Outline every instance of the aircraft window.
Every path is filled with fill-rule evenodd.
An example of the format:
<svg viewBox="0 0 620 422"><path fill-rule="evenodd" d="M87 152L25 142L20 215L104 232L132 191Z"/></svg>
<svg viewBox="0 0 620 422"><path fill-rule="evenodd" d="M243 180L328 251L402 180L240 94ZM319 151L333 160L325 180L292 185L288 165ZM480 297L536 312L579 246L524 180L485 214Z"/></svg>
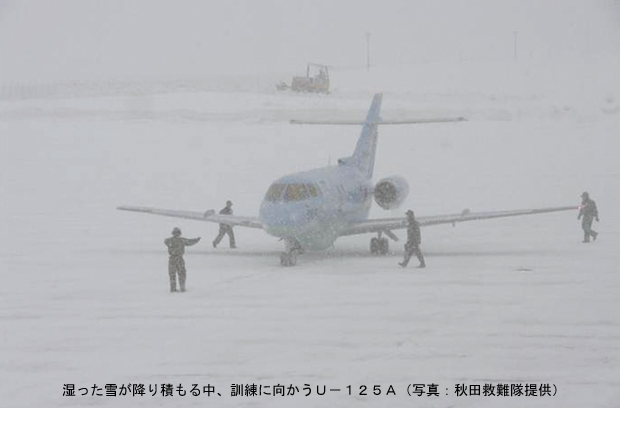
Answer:
<svg viewBox="0 0 620 422"><path fill-rule="evenodd" d="M282 193L285 187L285 185L281 184L273 184L271 186L266 194L266 198L268 201L275 202L281 199Z"/></svg>
<svg viewBox="0 0 620 422"><path fill-rule="evenodd" d="M307 184L306 186L311 197L315 197L319 196L319 191L316 185L312 184Z"/></svg>
<svg viewBox="0 0 620 422"><path fill-rule="evenodd" d="M284 196L285 201L298 201L303 200L308 198L309 196L306 186L303 184L291 184L287 186Z"/></svg>

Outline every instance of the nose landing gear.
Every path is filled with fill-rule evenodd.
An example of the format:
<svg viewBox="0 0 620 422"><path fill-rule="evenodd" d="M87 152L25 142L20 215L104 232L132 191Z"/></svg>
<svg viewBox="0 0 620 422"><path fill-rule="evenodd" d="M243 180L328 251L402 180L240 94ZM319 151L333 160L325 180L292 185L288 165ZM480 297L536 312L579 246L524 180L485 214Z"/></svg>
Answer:
<svg viewBox="0 0 620 422"><path fill-rule="evenodd" d="M304 251L301 247L298 242L294 239L285 239L285 245L286 251L280 255L280 261L281 265L286 267L293 266L297 265L297 256Z"/></svg>

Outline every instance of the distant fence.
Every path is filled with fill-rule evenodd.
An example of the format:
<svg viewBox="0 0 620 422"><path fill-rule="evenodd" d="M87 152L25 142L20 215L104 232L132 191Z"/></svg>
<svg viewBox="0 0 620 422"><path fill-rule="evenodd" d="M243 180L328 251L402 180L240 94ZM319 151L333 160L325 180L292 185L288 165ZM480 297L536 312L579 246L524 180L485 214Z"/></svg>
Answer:
<svg viewBox="0 0 620 422"><path fill-rule="evenodd" d="M14 83L0 86L0 100L22 100L42 98L72 98L102 96L133 95L137 96L179 92L222 91L252 91L268 89L273 89L277 80L276 76L272 75L246 76L233 76L211 77L207 79L192 79L128 81L124 80L78 81L27 83Z"/></svg>

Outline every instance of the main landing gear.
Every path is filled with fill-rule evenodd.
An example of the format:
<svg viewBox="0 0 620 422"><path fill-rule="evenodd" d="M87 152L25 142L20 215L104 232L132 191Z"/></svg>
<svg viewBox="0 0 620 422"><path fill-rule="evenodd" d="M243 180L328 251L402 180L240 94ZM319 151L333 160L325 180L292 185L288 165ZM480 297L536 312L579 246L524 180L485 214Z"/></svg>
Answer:
<svg viewBox="0 0 620 422"><path fill-rule="evenodd" d="M297 262L297 256L303 252L301 247L298 242L294 239L284 239L286 251L280 255L280 261L281 265L287 267L291 266L295 266Z"/></svg>
<svg viewBox="0 0 620 422"><path fill-rule="evenodd" d="M370 242L370 253L373 255L387 255L389 251L389 243L387 238L383 237L379 231L378 237L373 237Z"/></svg>

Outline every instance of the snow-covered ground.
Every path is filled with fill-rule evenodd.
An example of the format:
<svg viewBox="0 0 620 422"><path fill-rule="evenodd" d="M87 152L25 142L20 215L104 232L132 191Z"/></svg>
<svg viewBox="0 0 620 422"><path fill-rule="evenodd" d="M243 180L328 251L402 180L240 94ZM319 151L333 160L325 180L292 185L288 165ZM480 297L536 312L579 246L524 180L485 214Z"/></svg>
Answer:
<svg viewBox="0 0 620 422"><path fill-rule="evenodd" d="M71 407L179 406L490 407L620 406L620 239L619 68L617 61L584 65L566 64L463 63L333 71L333 95L316 96L274 92L275 78L254 89L177 89L142 89L83 95L29 95L21 101L13 93L0 102L1 268L0 329L0 406ZM584 246L577 211L423 229L423 246L428 269L399 268L403 243L391 243L392 255L372 258L368 253L369 235L339 239L333 250L302 255L296 268L279 267L282 243L258 230L236 228L239 249L211 248L217 225L116 211L119 204L193 210L219 209L231 198L236 215L255 215L268 185L280 175L333 163L352 152L360 128L288 125L288 118L364 116L373 92L384 91L384 117L465 115L469 120L463 123L380 128L375 178L398 174L409 180L411 191L403 209L391 213L373 208L372 217L401 215L409 207L419 214L512 209L579 204L581 191L588 190L600 209L599 240ZM178 225L186 236L204 239L187 251L188 293L168 293L167 254L162 240ZM455 385L551 384L555 397L456 396ZM231 384L282 385L300 388L291 396L231 397ZM147 388L145 397L105 397L105 384L141 384ZM437 384L439 396L408 396L409 384ZM166 383L186 388L187 396L162 397L158 390ZM191 396L192 384L213 385L220 396ZM76 397L63 397L63 384L75 384ZM104 396L91 395L95 383ZM368 396L359 395L361 385L366 385ZM158 384L155 398L148 390ZM396 395L385 395L391 384ZM380 384L381 396L371 393ZM313 392L306 398L305 383Z"/></svg>

